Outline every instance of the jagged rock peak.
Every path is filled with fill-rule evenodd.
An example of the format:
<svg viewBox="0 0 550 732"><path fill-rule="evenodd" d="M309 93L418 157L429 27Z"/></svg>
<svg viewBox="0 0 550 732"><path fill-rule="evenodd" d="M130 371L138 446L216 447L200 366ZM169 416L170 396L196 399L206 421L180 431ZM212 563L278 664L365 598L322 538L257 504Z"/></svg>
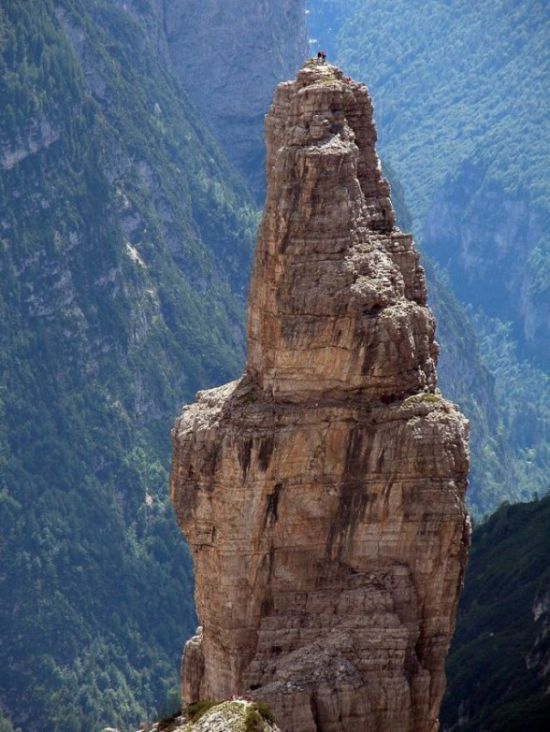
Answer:
<svg viewBox="0 0 550 732"><path fill-rule="evenodd" d="M299 73L295 81L279 84L266 124L268 190L250 295L248 372L254 381L274 396L295 401L322 394L340 398L345 395L389 399L435 388L434 322L426 304L425 276L410 236L396 230L388 185L383 177L375 149L376 133L372 118L372 105L365 86L351 80L333 65L310 62Z"/></svg>
<svg viewBox="0 0 550 732"><path fill-rule="evenodd" d="M382 176L380 162L375 150L376 132L372 117L372 104L365 85L348 78L337 66L310 60L299 72L295 81L286 82L278 85L272 107L266 123L266 162L268 183L278 185L277 178L271 175L281 146L297 146L310 149L310 154L321 154L341 160L346 152L353 157L358 153L354 166L354 171L359 181L365 201L368 226L374 230L391 231L394 225L394 212L391 204L389 186ZM345 178L338 182L345 183ZM357 149L353 148L354 141Z"/></svg>
<svg viewBox="0 0 550 732"><path fill-rule="evenodd" d="M454 407L435 392L434 321L426 305L424 275L410 237L395 229L389 193L376 156L371 104L365 87L346 78L337 67L309 62L293 82L280 84L266 122L268 193L258 243L249 310L249 349L246 375L238 381L199 394L175 424L171 490L178 520L189 544L195 565L197 610L203 626L186 647L182 671L183 696L187 701L247 694L270 703L284 732L435 732L445 682L444 661L452 633L467 554L469 527L464 501L468 469L467 422Z"/></svg>

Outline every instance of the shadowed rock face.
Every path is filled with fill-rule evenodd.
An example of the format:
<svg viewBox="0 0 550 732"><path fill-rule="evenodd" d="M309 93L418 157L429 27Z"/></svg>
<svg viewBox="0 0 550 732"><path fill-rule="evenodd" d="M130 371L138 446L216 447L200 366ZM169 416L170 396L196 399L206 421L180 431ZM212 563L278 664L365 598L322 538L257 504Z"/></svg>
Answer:
<svg viewBox="0 0 550 732"><path fill-rule="evenodd" d="M196 577L196 603L203 630L186 647L182 678L185 699L224 698L249 692L270 703L284 732L335 731L424 732L435 730L444 684L444 665L466 562L469 526L464 504L468 468L467 423L454 406L435 393L434 319L427 307L424 274L410 236L396 230L389 194L376 154L372 107L365 87L348 79L334 66L309 62L295 80L279 85L266 125L268 190L250 296L247 373L238 381L201 393L176 422L171 490L179 523L193 553Z"/></svg>
<svg viewBox="0 0 550 732"><path fill-rule="evenodd" d="M209 121L227 156L247 181L254 196L262 202L264 193L262 123L275 83L294 74L302 64L307 52L307 38L305 24L305 0L192 0L163 0L163 20L172 66L203 118Z"/></svg>

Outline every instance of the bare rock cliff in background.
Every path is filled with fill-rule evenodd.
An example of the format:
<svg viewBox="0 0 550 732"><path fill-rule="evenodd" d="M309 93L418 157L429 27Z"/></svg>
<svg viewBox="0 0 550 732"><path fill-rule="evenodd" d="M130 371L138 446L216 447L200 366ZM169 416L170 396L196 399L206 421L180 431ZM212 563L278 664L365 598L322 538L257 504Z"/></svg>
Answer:
<svg viewBox="0 0 550 732"><path fill-rule="evenodd" d="M306 57L305 0L223 0L165 0L163 8L164 25L172 66L194 103L212 127L229 159L249 183L252 192L259 198L263 197L264 146L262 137L263 119L270 102L274 86L280 81L294 75Z"/></svg>
<svg viewBox="0 0 550 732"><path fill-rule="evenodd" d="M365 87L344 77L337 67L308 63L293 82L280 84L266 124L268 189L250 297L248 362L245 375L238 381L199 394L176 423L171 491L179 522L192 550L196 577L196 602L203 629L186 646L182 681L185 700L229 698L247 692L270 703L284 732L435 731L445 683L444 663L453 628L469 543L469 525L464 503L468 469L467 423L455 407L436 394L434 320L426 304L424 273L410 237L396 229L388 190L376 155L371 103Z"/></svg>

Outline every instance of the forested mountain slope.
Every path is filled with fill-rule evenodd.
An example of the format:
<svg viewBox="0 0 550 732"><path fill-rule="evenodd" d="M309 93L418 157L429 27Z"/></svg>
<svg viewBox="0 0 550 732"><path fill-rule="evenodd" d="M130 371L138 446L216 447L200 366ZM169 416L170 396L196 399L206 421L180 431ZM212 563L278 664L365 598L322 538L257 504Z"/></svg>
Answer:
<svg viewBox="0 0 550 732"><path fill-rule="evenodd" d="M390 163L402 185L421 246L437 263L440 278L469 309L470 330L480 339L481 357L494 376L498 408L498 427L473 462L487 461L489 475L499 468L490 453L496 440L507 446L509 478L491 490L516 500L548 489L550 422L550 387L547 370L549 353L549 224L548 191L549 147L550 20L547 4L538 0L490 0L485 3L404 0L388 3L381 0L309 0L310 34L332 50L339 62L354 76L365 79L373 96L383 158ZM442 368L442 385L453 388L457 373ZM471 419L475 437L477 422L476 412L463 405ZM447 346L441 333L444 360ZM463 395L453 394L460 403Z"/></svg>
<svg viewBox="0 0 550 732"><path fill-rule="evenodd" d="M27 3L3 3L0 13L0 96L4 104L0 132L0 620L0 710L23 730L92 730L102 723L126 725L153 714L177 679L180 648L194 626L191 575L166 495L170 425L180 405L200 387L232 378L241 368L243 307L255 219L243 189L172 76L155 39L153 20L144 2L128 8L106 0L35 0Z"/></svg>
<svg viewBox="0 0 550 732"><path fill-rule="evenodd" d="M484 524L474 531L471 555L460 605L456 631L447 665L448 687L441 714L443 731L477 732L481 730L497 730L501 732L542 732L547 729L550 716L550 589L550 496L542 500L514 506L504 505Z"/></svg>

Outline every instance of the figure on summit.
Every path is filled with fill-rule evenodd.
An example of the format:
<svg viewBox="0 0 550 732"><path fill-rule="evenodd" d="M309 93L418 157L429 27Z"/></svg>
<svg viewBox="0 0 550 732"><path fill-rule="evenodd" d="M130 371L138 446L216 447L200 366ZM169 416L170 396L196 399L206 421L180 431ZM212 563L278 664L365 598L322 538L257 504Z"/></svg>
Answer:
<svg viewBox="0 0 550 732"><path fill-rule="evenodd" d="M317 60L322 63L325 63L326 61L327 54L323 51L319 51L317 55Z"/></svg>

